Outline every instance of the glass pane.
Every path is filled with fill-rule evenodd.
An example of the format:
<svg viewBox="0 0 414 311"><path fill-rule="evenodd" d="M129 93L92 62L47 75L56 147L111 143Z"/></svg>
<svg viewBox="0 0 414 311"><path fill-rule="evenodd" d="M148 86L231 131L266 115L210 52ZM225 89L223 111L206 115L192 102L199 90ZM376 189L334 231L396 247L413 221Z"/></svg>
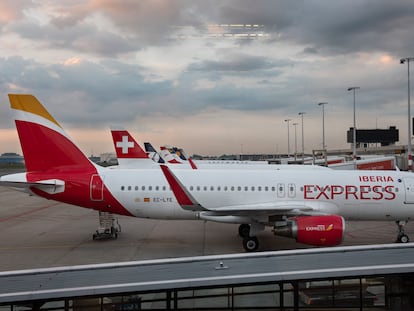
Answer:
<svg viewBox="0 0 414 311"><path fill-rule="evenodd" d="M256 308L265 307L276 307L280 306L280 288L278 284L270 284L266 285L257 285L238 287L234 287L234 308L251 308L258 307Z"/></svg>
<svg viewBox="0 0 414 311"><path fill-rule="evenodd" d="M190 291L179 291L177 296L178 298L178 308L184 308L196 309L205 308L229 308L231 305L231 288L216 288L214 289L205 289Z"/></svg>
<svg viewBox="0 0 414 311"><path fill-rule="evenodd" d="M101 299L99 298L87 298L85 299L79 298L75 299L73 299L73 309L76 310L95 311L100 311L101 309Z"/></svg>
<svg viewBox="0 0 414 311"><path fill-rule="evenodd" d="M366 289L363 291L364 301L364 306L369 305L372 305L376 307L385 307L385 279L381 277L376 277L378 278L370 278L362 279L363 288ZM368 299L372 300L372 303L367 304L369 303L367 301Z"/></svg>
<svg viewBox="0 0 414 311"><path fill-rule="evenodd" d="M159 310L166 309L167 307L167 296L165 292L161 292L163 293L156 293L140 294L141 307L142 308L138 310L150 310L155 309Z"/></svg>
<svg viewBox="0 0 414 311"><path fill-rule="evenodd" d="M333 307L333 294L334 296L333 281L313 281L311 282L303 282L299 283L299 302L301 306L324 307Z"/></svg>
<svg viewBox="0 0 414 311"><path fill-rule="evenodd" d="M63 300L59 301L50 301L43 304L40 308L40 310L65 310L65 301Z"/></svg>

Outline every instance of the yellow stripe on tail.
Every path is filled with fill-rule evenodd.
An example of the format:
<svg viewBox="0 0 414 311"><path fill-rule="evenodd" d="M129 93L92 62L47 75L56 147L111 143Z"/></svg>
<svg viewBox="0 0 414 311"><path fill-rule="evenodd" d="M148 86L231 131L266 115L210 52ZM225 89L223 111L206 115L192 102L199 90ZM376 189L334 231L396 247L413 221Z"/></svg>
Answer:
<svg viewBox="0 0 414 311"><path fill-rule="evenodd" d="M61 127L59 123L55 120L43 106L33 95L25 94L9 94L10 105L12 109L20 110L23 111L35 114L44 118L54 123L58 126Z"/></svg>

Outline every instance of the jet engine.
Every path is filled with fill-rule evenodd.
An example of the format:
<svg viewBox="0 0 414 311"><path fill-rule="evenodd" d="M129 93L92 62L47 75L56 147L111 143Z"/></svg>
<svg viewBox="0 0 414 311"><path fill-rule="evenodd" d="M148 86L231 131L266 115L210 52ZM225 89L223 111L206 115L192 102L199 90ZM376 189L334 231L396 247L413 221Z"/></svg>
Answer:
<svg viewBox="0 0 414 311"><path fill-rule="evenodd" d="M280 223L275 224L273 231L275 235L290 237L295 238L297 242L310 245L319 246L335 246L341 244L344 236L345 228L345 221L342 216L334 215L329 215L325 216L300 216L289 219L282 224Z"/></svg>

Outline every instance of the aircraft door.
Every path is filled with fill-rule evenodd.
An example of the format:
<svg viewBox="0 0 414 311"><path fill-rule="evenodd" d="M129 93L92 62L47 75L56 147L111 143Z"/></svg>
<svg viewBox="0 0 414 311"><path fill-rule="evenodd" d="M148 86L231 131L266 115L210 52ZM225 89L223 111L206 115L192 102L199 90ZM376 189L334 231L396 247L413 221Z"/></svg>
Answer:
<svg viewBox="0 0 414 311"><path fill-rule="evenodd" d="M90 197L91 201L103 201L103 182L101 178L98 174L95 174L91 176L90 187Z"/></svg>
<svg viewBox="0 0 414 311"><path fill-rule="evenodd" d="M408 204L414 204L414 178L410 178L404 178L405 194L405 203Z"/></svg>

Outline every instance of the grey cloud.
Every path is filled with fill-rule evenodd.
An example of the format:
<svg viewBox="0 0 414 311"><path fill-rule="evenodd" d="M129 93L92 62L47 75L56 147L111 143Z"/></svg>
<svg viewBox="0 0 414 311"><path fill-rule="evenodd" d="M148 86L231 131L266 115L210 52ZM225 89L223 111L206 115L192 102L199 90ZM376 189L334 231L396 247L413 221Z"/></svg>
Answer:
<svg viewBox="0 0 414 311"><path fill-rule="evenodd" d="M242 72L262 70L270 70L274 68L279 68L289 66L292 64L288 61L277 60L266 58L262 56L255 56L243 54L228 54L224 57L221 57L221 60L205 60L197 63L193 63L188 66L188 71L202 71L207 72L211 71L218 72Z"/></svg>
<svg viewBox="0 0 414 311"><path fill-rule="evenodd" d="M32 1L21 0L17 0L9 1L5 0L0 2L0 12L3 14L0 14L0 25L19 20L23 18L24 18L24 10L27 10L34 7L36 7L40 4L37 4Z"/></svg>
<svg viewBox="0 0 414 311"><path fill-rule="evenodd" d="M183 28L188 27L195 29L201 34L206 32L207 24L257 24L265 26L264 31L269 34L268 43L281 42L290 42L307 46L305 53L317 51L324 54L343 53L343 54L378 49L392 53L399 51L411 52L414 48L414 38L410 28L414 21L414 3L409 0L387 1L389 0L341 1L310 0L306 1L271 0L251 1L247 0L207 1L173 0L149 1L139 1L131 0L114 2L105 0L93 1L81 2L60 1L53 3L54 14L50 23L42 26L30 24L15 25L15 29L23 38L39 38L46 41L48 36L53 39L55 47L70 46L101 55L115 55L136 50L148 45L168 45L177 41L174 35L179 34ZM87 24L88 16L101 15L114 24L114 29L105 31L91 28ZM21 14L23 2L18 1L17 10ZM250 44L250 41L235 41L238 45ZM85 37L86 31L91 36ZM88 45L88 40L94 43ZM11 5L12 1L5 1Z"/></svg>
<svg viewBox="0 0 414 311"><path fill-rule="evenodd" d="M144 116L162 111L163 98L171 92L172 85L170 81L152 82L147 81L140 73L141 67L132 65L128 67L128 72L124 71L126 65L115 62L104 62L99 64L86 62L72 66L66 66L58 64L52 65L43 65L30 60L26 60L20 57L15 57L7 59L0 58L0 70L2 74L0 80L0 93L4 94L16 92L32 93L40 98L45 99L45 103L57 112L60 120L74 124L89 125L93 127L100 123L125 122L133 120L137 115ZM2 112L0 118L5 118ZM4 111L3 105L0 111ZM12 89L10 85L14 85Z"/></svg>
<svg viewBox="0 0 414 311"><path fill-rule="evenodd" d="M10 30L19 34L22 38L34 40L39 45L43 48L68 49L99 55L111 56L115 56L119 54L139 50L141 47L137 42L121 36L115 33L100 30L90 25L83 24L73 28L65 28L63 29L48 25L40 25L29 22L23 22L10 26Z"/></svg>
<svg viewBox="0 0 414 311"><path fill-rule="evenodd" d="M290 42L306 46L305 53L318 51L319 53L328 54L340 53L345 54L361 51L369 52L378 49L392 53L403 50L407 53L414 49L414 37L410 27L414 22L414 3L409 0L390 1L384 0L349 1L330 1L320 0L298 1L264 1L227 1L223 4L218 6L218 11L214 16L219 22L238 23L254 23L261 24L265 27L265 31L270 35L267 41L270 45L279 42Z"/></svg>
<svg viewBox="0 0 414 311"><path fill-rule="evenodd" d="M414 21L414 4L410 1L400 1L369 0L365 1L328 2L324 1L304 1L303 17L286 29L283 39L312 47L325 54L335 54L340 53L345 54L359 52L370 52L376 50L380 50L391 53L395 53L403 49L407 50L413 46L413 35L406 30Z"/></svg>

